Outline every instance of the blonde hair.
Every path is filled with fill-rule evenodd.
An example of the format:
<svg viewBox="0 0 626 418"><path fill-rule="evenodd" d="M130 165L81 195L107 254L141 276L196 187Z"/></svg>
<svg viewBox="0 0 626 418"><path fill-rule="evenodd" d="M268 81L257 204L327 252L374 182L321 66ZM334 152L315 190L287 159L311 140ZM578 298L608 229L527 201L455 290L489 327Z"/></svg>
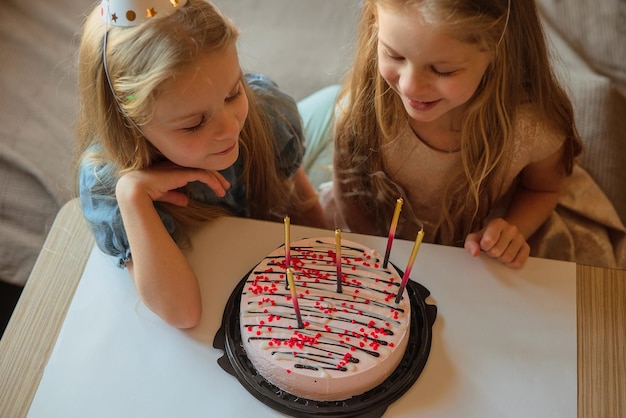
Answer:
<svg viewBox="0 0 626 418"><path fill-rule="evenodd" d="M512 149L512 122L515 112L522 103L533 103L565 137L563 168L565 173L570 174L576 157L581 151L581 142L575 127L571 103L563 89L559 85L551 69L544 37L534 0L365 0L359 26L355 61L338 100L349 103L337 119L335 164L340 192L353 196L353 204L366 212L381 235L386 234L396 198L401 191L384 175L385 169L379 149L384 141L397 137L406 124L408 116L399 97L389 86L378 71L376 5L405 9L408 14L419 10L421 16L429 21L441 24L452 37L491 52L493 57L476 92L470 100L462 122L461 147L462 166L450 181L441 206L441 216L435 231L430 231L429 241L452 245L463 241L466 235L480 227L501 187L499 172L505 168L502 163ZM411 228L407 223L416 221L404 218L404 227Z"/></svg>
<svg viewBox="0 0 626 418"><path fill-rule="evenodd" d="M239 33L233 23L211 4L202 0L189 0L186 5L167 17L156 18L131 28L109 27L106 41L106 62L103 61L103 44L106 28L98 5L88 17L84 26L78 61L78 80L80 99L77 155L79 159L85 158L84 153L95 144L100 144L102 150L87 156L94 167L113 163L117 169L116 178L102 180L102 193L114 196L115 180L125 172L144 169L165 158L142 134L140 127L150 120L160 87L204 53L223 50L235 44ZM300 202L289 179L278 169L271 122L261 110L258 99L242 75L242 81L249 104L248 116L240 135L240 150L243 167L242 181L247 194L246 199L251 217L280 220L292 208L296 209L308 202ZM226 214L223 209L192 201L187 207L159 204L182 225L190 225ZM289 123L295 136L297 130Z"/></svg>

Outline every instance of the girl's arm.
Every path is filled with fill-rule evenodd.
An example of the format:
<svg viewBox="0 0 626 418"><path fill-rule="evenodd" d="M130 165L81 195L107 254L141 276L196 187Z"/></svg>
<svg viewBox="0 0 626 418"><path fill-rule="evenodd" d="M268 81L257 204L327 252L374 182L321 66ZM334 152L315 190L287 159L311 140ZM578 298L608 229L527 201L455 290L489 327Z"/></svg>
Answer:
<svg viewBox="0 0 626 418"><path fill-rule="evenodd" d="M202 309L199 286L197 279L187 260L168 232L154 206L154 201L167 202L184 207L188 202L187 196L174 190L192 181L203 181L219 195L223 196L229 185L219 174L200 170L176 168L169 165L152 169L129 172L120 178L116 187L116 195L130 246L132 259L127 265L136 285L139 295L147 306L166 322L179 328L189 328L195 326L200 320Z"/></svg>
<svg viewBox="0 0 626 418"><path fill-rule="evenodd" d="M526 239L536 232L539 227L545 222L556 207L559 196L565 177L565 173L562 161L564 151L562 147L545 159L528 165L522 170L520 183L505 217L508 222L515 224Z"/></svg>
<svg viewBox="0 0 626 418"><path fill-rule="evenodd" d="M526 241L548 218L556 207L560 191L565 175L562 162L563 147L543 160L528 165L522 170L520 183L506 214L503 219L498 218L489 222L486 227L479 231L468 235L464 247L475 257L482 250L492 257L496 258L513 268L521 268L530 254L530 249Z"/></svg>
<svg viewBox="0 0 626 418"><path fill-rule="evenodd" d="M305 210L293 216L294 222L298 224L322 228L326 228L327 227L321 205L318 199L318 195L309 180L303 168L301 166L292 177L292 180L300 201L305 202Z"/></svg>

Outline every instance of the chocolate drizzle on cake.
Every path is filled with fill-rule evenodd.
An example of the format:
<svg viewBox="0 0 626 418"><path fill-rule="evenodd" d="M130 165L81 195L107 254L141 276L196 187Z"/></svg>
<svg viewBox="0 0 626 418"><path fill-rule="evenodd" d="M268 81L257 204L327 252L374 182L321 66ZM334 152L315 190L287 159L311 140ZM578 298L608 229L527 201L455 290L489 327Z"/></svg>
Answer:
<svg viewBox="0 0 626 418"><path fill-rule="evenodd" d="M255 341L276 360L291 365L285 369L313 370L321 372L330 371L349 372L356 369L365 356L375 360L394 347L394 337L399 329L407 330L407 303L396 304L394 300L400 284L399 276L395 271L382 268L382 261L364 248L353 245L342 245L341 253L342 271L342 293L336 293L337 276L334 243L317 239L314 246L291 245L290 255L304 328L298 330L290 292L285 289L285 259L282 251L275 251L249 275L244 287L241 310L242 339L250 343Z"/></svg>

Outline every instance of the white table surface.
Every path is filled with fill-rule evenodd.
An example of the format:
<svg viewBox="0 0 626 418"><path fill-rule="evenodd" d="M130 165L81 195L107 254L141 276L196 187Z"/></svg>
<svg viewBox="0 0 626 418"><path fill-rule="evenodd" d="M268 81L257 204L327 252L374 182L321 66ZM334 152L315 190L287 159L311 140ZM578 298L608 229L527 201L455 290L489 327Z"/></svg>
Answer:
<svg viewBox="0 0 626 418"><path fill-rule="evenodd" d="M223 218L200 229L193 237L188 257L200 280L204 308L201 323L191 331L180 331L165 324L143 305L126 270L118 269L114 261L94 247L30 409L29 417L231 417L274 417L280 415L249 394L234 377L223 371L216 363L222 352L212 347L213 338L220 325L224 306L232 290L245 273L269 252L283 244L283 224L232 218ZM576 417L577 407L576 296L576 268L574 263L531 258L522 270L511 270L486 257L472 258L462 249L422 244L410 276L432 292L428 302L436 305L438 310L429 360L416 384L387 410L385 417ZM395 240L390 260L404 270L413 242ZM342 234L346 238L371 246L384 255L386 238ZM334 236L332 231L291 226L291 239L318 236Z"/></svg>

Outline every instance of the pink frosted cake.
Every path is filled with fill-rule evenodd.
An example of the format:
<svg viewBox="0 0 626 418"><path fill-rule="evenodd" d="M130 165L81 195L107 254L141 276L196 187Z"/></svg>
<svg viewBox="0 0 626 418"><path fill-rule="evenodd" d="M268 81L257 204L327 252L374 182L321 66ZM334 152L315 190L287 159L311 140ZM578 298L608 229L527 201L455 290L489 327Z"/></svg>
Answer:
<svg viewBox="0 0 626 418"><path fill-rule="evenodd" d="M406 293L398 305L394 300L402 279L391 265L386 269L382 269L382 257L375 251L355 242L341 240L342 277L341 294L337 290L337 275L334 238L313 238L291 243L290 257L303 328L299 328L291 293L286 287L285 250L281 248L268 255L249 275L243 288L240 309L240 326L243 346L247 356L259 374L275 386L295 396L318 401L337 401L361 394L381 384L396 368L404 355L409 337L410 303Z"/></svg>

